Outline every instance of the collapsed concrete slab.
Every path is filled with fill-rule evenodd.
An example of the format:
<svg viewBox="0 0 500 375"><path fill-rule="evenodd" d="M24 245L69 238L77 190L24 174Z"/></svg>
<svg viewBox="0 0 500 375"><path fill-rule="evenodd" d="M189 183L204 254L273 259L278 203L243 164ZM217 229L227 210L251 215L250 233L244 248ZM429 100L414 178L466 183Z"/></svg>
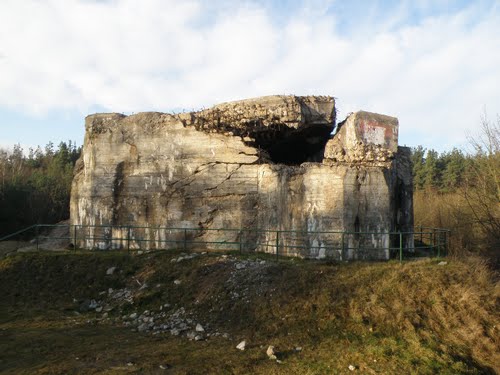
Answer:
<svg viewBox="0 0 500 375"><path fill-rule="evenodd" d="M307 257L343 259L388 259L390 247L396 247L398 239L388 233L397 231L411 232L413 227L411 168L407 151L397 146L398 122L396 118L364 112L353 114L338 126L335 136L330 136L335 124L335 98L323 96L271 96L222 104L203 111L179 114L144 113L128 116L117 114L97 114L86 117L86 132L82 155L76 166L71 199L71 223L80 226L74 240L78 246L90 248L165 248L185 246L186 236L196 248L236 244L246 251L265 251ZM404 234L405 247L412 247L412 236ZM229 228L235 231L218 231L217 228Z"/></svg>

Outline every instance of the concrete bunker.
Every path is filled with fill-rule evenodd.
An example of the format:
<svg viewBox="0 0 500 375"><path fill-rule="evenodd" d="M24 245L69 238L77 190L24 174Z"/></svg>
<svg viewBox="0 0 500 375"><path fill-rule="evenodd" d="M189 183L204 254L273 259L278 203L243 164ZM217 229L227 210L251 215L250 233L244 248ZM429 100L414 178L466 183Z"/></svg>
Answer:
<svg viewBox="0 0 500 375"><path fill-rule="evenodd" d="M198 249L210 242L225 244L237 243L242 250L274 252L278 248L282 254L305 257L344 259L387 259L396 239L389 234L397 230L411 232L413 228L411 167L408 150L397 145L398 123L396 118L362 111L352 114L338 125L335 135L331 135L335 122L335 99L327 96L271 96L221 104L202 111L178 114L144 113L128 116L117 114L97 114L86 117L86 132L82 156L75 169L71 201L71 223L77 226L75 237L78 246L90 248L174 248L187 237L196 240ZM409 235L404 238L406 248L412 248L412 239Z"/></svg>

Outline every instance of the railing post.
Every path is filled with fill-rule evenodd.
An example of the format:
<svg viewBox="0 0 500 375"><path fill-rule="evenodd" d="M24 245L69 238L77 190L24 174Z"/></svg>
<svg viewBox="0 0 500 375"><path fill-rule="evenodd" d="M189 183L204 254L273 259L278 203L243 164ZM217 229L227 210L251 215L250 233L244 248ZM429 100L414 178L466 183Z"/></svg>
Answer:
<svg viewBox="0 0 500 375"><path fill-rule="evenodd" d="M358 232L357 237L358 235L357 252L357 258L360 259L361 249L361 244L362 240L361 236L361 232ZM363 257L362 259L364 259Z"/></svg>
<svg viewBox="0 0 500 375"><path fill-rule="evenodd" d="M437 256L439 260L440 257L440 250L441 236L441 232L439 231L437 231L438 238L437 239Z"/></svg>
<svg viewBox="0 0 500 375"><path fill-rule="evenodd" d="M38 224L36 225L35 225L36 241L36 250L39 251L39 228Z"/></svg>
<svg viewBox="0 0 500 375"><path fill-rule="evenodd" d="M432 253L434 254L434 242L433 229L431 229L430 233L429 231L430 239L430 245Z"/></svg>
<svg viewBox="0 0 500 375"><path fill-rule="evenodd" d="M130 245L131 229L129 225L127 228L127 250L129 254L130 252Z"/></svg>
<svg viewBox="0 0 500 375"><path fill-rule="evenodd" d="M77 248L77 226L75 223L73 230L74 228L74 237L73 242L74 240L74 249L76 252Z"/></svg>
<svg viewBox="0 0 500 375"><path fill-rule="evenodd" d="M403 257L403 237L402 232L399 232L399 249L400 263L402 263Z"/></svg>
<svg viewBox="0 0 500 375"><path fill-rule="evenodd" d="M240 228L239 244L239 250L241 256L242 253L242 246L243 230L241 229Z"/></svg>
<svg viewBox="0 0 500 375"><path fill-rule="evenodd" d="M445 234L446 247L445 252L446 250L446 255L448 255L450 246L451 234L451 230L447 230Z"/></svg>
<svg viewBox="0 0 500 375"><path fill-rule="evenodd" d="M279 229L276 233L276 257L278 261L279 259Z"/></svg>
<svg viewBox="0 0 500 375"><path fill-rule="evenodd" d="M423 229L421 224L420 226L420 241L422 244L423 240Z"/></svg>
<svg viewBox="0 0 500 375"><path fill-rule="evenodd" d="M436 252L437 244L437 233L438 233L436 229L437 228L433 228L432 230L433 234L433 248L435 252L436 257L437 255L437 250Z"/></svg>
<svg viewBox="0 0 500 375"><path fill-rule="evenodd" d="M183 245L183 251L186 252L187 246L187 230L188 229L184 228L184 232Z"/></svg>
<svg viewBox="0 0 500 375"><path fill-rule="evenodd" d="M345 231L342 232L341 249L341 257L342 259L340 260L345 260L343 259L345 252Z"/></svg>

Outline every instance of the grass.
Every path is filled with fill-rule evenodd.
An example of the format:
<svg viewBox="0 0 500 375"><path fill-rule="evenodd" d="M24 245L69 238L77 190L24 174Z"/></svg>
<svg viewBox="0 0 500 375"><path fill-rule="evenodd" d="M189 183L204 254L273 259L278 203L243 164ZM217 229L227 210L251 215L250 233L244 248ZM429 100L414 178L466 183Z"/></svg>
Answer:
<svg viewBox="0 0 500 375"><path fill-rule="evenodd" d="M486 213L473 206L480 204L481 208L494 208L499 206L485 204L484 199L477 202L468 202L463 191L451 192L441 192L430 189L416 190L413 195L414 203L415 229L420 225L449 229L452 233L449 244L449 254L462 256L468 253L480 254L490 262L495 268L500 269L499 235L492 230L486 230L494 225L498 220L499 211L495 214L494 209L490 212L490 216L485 216Z"/></svg>
<svg viewBox="0 0 500 375"><path fill-rule="evenodd" d="M425 260L405 263L367 263L331 264L294 260L276 262L260 257L205 255L176 262L179 253L153 253L137 256L111 253L53 253L21 254L0 260L0 282L3 292L0 308L0 372L7 374L66 374L77 373L100 374L157 374L315 374L350 373L349 364L361 373L466 374L500 373L498 318L499 286L494 274L479 259L451 260L443 267L436 261ZM186 337L136 332L123 325L121 315L148 310L157 311L165 302L169 302L168 315L182 307L188 314L213 332L226 332L230 338L211 337L203 341L190 341ZM93 311L79 312L78 307L82 300L97 298L109 288L117 289L126 287L134 292L134 304L115 305L107 317ZM281 363L267 359L267 345L275 345ZM241 352L234 347L242 340L247 340L247 349ZM106 275L106 270L113 266L118 268L114 275Z"/></svg>

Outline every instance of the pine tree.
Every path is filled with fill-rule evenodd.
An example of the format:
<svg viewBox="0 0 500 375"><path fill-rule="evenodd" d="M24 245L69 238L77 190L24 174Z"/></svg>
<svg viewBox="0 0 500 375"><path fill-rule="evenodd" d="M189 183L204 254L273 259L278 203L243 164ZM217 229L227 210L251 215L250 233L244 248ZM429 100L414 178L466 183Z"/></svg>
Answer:
<svg viewBox="0 0 500 375"><path fill-rule="evenodd" d="M412 149L412 156L411 156L413 168L413 175L414 189L422 189L424 186L425 177L424 162L424 157L426 150L421 146Z"/></svg>
<svg viewBox="0 0 500 375"><path fill-rule="evenodd" d="M425 160L424 171L424 188L440 188L441 186L440 175L440 171L438 165L438 161L439 157L437 151L433 150L428 150Z"/></svg>

